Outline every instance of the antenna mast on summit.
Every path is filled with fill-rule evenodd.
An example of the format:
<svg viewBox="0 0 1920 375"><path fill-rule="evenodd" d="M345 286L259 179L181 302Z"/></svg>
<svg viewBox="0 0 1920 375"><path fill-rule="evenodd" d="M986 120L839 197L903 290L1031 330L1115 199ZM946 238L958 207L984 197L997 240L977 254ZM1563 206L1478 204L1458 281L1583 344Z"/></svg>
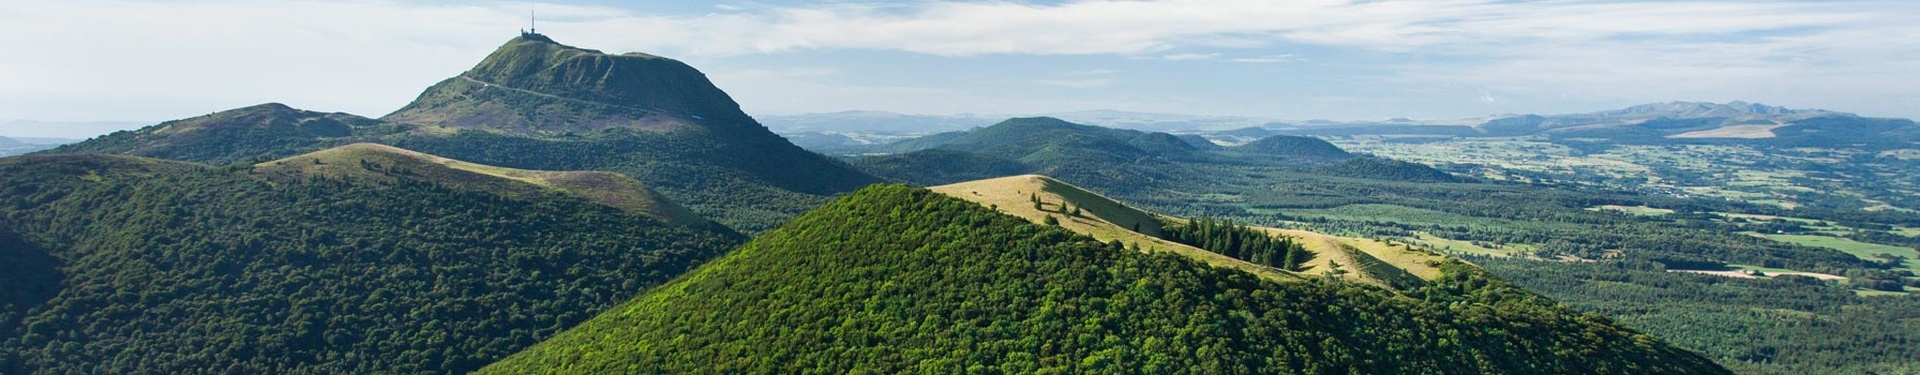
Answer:
<svg viewBox="0 0 1920 375"><path fill-rule="evenodd" d="M537 19L533 10L529 10L529 17L530 21L529 26L529 32L532 33L537 34Z"/></svg>

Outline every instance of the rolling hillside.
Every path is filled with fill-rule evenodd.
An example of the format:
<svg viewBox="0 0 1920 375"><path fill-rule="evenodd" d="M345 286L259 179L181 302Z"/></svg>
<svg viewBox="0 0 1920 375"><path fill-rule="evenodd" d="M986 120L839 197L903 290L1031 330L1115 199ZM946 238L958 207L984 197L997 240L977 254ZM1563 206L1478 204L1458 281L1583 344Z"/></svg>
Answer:
<svg viewBox="0 0 1920 375"><path fill-rule="evenodd" d="M726 231L726 229L659 195L636 180L617 174L606 172L521 170L470 163L378 144L359 143L255 165L253 172L269 180L280 181L317 177L389 184L404 181L429 182L456 189L485 192L526 200L552 199L561 196L582 198L642 215L668 224L705 227Z"/></svg>
<svg viewBox="0 0 1920 375"><path fill-rule="evenodd" d="M1337 281L1277 283L1235 270L1208 266L1178 255L1132 251L1122 245L1042 225L927 190L891 185L866 188L807 214L672 283L653 290L541 344L484 368L481 374L600 373L754 373L777 372L862 373L958 372L981 373L1469 373L1726 374L1710 361L1592 315L1579 315L1457 262L1444 264L1441 278L1406 295Z"/></svg>
<svg viewBox="0 0 1920 375"><path fill-rule="evenodd" d="M669 202L657 200L650 210L637 203L645 189L631 183L568 185L566 173L539 173L490 168L377 146L359 144L256 166L213 166L126 156L73 154L29 155L0 160L0 292L0 373L269 373L292 374L383 373L465 373L537 342L714 257L744 240L739 234L718 227L668 225L648 215L672 218ZM609 200L603 192L630 198Z"/></svg>
<svg viewBox="0 0 1920 375"><path fill-rule="evenodd" d="M269 103L218 112L202 116L165 122L135 130L118 132L51 149L50 153L89 153L116 154L215 164L228 164L291 156L358 141L368 141L408 131L409 127L390 124L381 121L344 113L326 113L302 110L275 103Z"/></svg>
<svg viewBox="0 0 1920 375"><path fill-rule="evenodd" d="M994 208L1003 213L1042 223L1047 216L1055 217L1059 227L1103 241L1119 241L1130 246L1137 245L1144 250L1173 252L1210 265L1252 273L1274 281L1299 281L1303 276L1333 276L1393 288L1416 286L1439 277L1439 270L1435 264L1446 260L1445 256L1403 246L1396 246L1376 240L1333 236L1305 231L1254 227L1272 234L1292 238L1314 255L1297 273L1254 264L1191 246L1162 239L1160 231L1163 225L1185 223L1188 219L1147 212L1070 184L1040 175L1022 175L981 180L931 187L932 191ZM1078 216L1060 213L1063 203L1066 207L1082 209L1083 214ZM1037 209L1030 201L1037 196L1042 202Z"/></svg>

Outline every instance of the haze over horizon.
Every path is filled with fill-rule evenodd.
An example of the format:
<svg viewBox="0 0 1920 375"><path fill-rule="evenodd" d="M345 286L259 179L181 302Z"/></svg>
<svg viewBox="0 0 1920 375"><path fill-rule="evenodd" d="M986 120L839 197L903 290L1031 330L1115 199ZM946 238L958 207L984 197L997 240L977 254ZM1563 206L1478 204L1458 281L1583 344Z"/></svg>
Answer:
<svg viewBox="0 0 1920 375"><path fill-rule="evenodd" d="M698 67L754 115L873 110L915 114L1056 113L1095 109L1303 120L1456 119L1503 113L1580 113L1667 101L1751 102L1889 117L1919 118L1920 67L1920 26L1900 16L1920 13L1920 4L1894 1L1663 2L1329 1L1296 2L1155 0L1141 1L914 2L906 4L774 1L632 5L606 1L449 3L436 1L254 2L195 0L161 3L93 0L68 2L0 4L0 30L23 37L0 40L0 48L16 52L0 64L0 120L156 122L274 101L305 109L380 117L404 104L433 82L460 72L525 26L528 9L540 12L539 31L569 45L612 52L640 51L675 58Z"/></svg>

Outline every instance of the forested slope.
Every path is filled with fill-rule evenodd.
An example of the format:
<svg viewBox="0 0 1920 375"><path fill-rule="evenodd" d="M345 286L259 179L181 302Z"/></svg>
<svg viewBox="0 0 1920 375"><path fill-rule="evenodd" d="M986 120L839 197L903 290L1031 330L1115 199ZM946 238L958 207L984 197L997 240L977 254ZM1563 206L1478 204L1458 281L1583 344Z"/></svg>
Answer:
<svg viewBox="0 0 1920 375"><path fill-rule="evenodd" d="M262 373L301 374L372 373L464 373L526 347L715 256L742 241L738 234L662 224L645 216L582 199L558 196L527 200L403 178L390 183L372 184L320 177L264 179L247 166L219 167L122 156L88 155L31 155L0 160L0 283L0 374Z"/></svg>
<svg viewBox="0 0 1920 375"><path fill-rule="evenodd" d="M977 204L901 185L866 188L807 214L680 279L615 308L559 336L484 369L481 373L754 373L787 372L852 373L963 372L996 373L1596 373L1600 374L1727 373L1713 363L1641 333L1621 329L1598 315L1578 315L1461 263L1447 263L1444 277L1404 295L1336 280L1281 284L1169 254L1143 253L992 211Z"/></svg>

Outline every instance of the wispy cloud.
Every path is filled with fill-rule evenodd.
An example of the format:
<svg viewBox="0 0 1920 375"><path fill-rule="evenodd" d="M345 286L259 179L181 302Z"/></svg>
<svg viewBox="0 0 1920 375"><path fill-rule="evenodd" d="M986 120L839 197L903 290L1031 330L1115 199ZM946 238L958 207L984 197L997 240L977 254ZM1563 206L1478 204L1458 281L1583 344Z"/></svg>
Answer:
<svg viewBox="0 0 1920 375"><path fill-rule="evenodd" d="M1115 80L1107 78L1089 78L1085 79L1042 79L1035 82L1043 85L1072 88L1085 89L1106 87L1113 84Z"/></svg>
<svg viewBox="0 0 1920 375"><path fill-rule="evenodd" d="M1296 61L1296 56L1292 54L1280 54L1278 55L1271 55L1256 57L1244 57L1227 59L1226 61L1244 63L1276 63Z"/></svg>
<svg viewBox="0 0 1920 375"><path fill-rule="evenodd" d="M1217 58L1222 55L1218 53L1182 53L1178 54L1173 54L1162 56L1163 59L1177 61L1200 60L1209 60Z"/></svg>
<svg viewBox="0 0 1920 375"><path fill-rule="evenodd" d="M750 2L688 6L670 15L636 8L517 2L457 2L392 0L292 1L186 0L174 1L72 0L0 2L0 49L14 53L0 60L0 111L50 119L85 118L98 108L136 108L158 119L244 105L270 98L303 107L377 115L404 103L422 87L469 67L525 20L527 8L539 9L542 32L563 33L565 42L611 51L648 51L701 63L840 51L990 59L1018 55L1114 57L1132 72L1131 60L1204 59L1225 63L1274 63L1274 69L1359 64L1385 84L1455 88L1445 97L1472 107L1479 87L1500 94L1499 106L1564 95L1625 100L1748 99L1861 111L1920 115L1912 106L1920 92L1920 26L1909 15L1920 14L1920 2L1900 0L1833 1L1635 0L1598 2L1462 0L1193 0L939 1L801 4ZM863 107L858 100L907 101L916 97L860 97L887 90L884 82L851 82L849 86L883 88L801 98L794 95L846 76L826 69L761 67L711 71L727 89L794 103ZM1101 74L1016 77L1052 87L1113 88L1117 77ZM1139 93L1145 103L1181 93ZM1035 106L1045 104L1021 97L1006 103ZM938 86L954 80L915 83L907 87ZM789 87L778 93L759 84ZM1314 56L1307 62L1289 53ZM1236 69L1270 68L1246 64Z"/></svg>

